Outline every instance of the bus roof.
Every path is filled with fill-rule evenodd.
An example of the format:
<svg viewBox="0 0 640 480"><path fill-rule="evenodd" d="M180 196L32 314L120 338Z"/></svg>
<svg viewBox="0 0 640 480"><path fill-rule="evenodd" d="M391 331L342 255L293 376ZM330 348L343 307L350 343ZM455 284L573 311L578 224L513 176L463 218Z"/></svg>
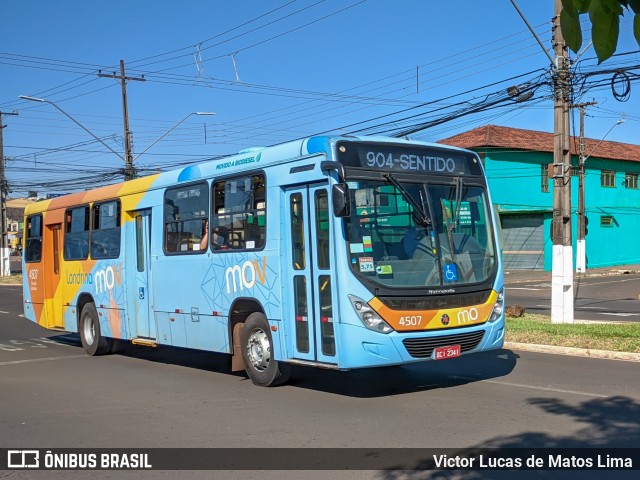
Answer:
<svg viewBox="0 0 640 480"><path fill-rule="evenodd" d="M469 153L474 153L467 150L440 144L382 136L313 136L268 147L252 147L228 156L135 179L89 190L40 201L28 205L25 210L26 215L42 212L50 209L65 208L75 205L115 198L126 195L144 194L151 189L169 186L184 182L239 172L298 158L303 156L323 153L331 159L333 145L340 141L362 141L380 143L415 145Z"/></svg>

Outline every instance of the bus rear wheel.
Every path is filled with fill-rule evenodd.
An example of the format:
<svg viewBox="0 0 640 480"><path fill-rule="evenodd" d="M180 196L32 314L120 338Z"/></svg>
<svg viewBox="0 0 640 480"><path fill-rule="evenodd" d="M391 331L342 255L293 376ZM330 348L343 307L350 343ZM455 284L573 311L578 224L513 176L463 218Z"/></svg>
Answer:
<svg viewBox="0 0 640 480"><path fill-rule="evenodd" d="M260 386L275 386L283 383L288 380L290 373L290 367L284 363L276 361L273 357L273 342L268 322L264 314L260 312L254 312L247 317L242 332L241 346L244 363L247 374L254 384Z"/></svg>
<svg viewBox="0 0 640 480"><path fill-rule="evenodd" d="M94 303L86 303L81 312L79 324L79 330L82 346L86 353L92 356L107 354L111 348L109 340L101 335L100 326L96 308Z"/></svg>

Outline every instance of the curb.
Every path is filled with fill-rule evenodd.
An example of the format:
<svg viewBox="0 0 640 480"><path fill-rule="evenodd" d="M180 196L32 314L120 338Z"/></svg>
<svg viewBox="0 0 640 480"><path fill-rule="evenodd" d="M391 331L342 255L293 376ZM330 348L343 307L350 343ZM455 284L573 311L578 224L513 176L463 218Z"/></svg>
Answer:
<svg viewBox="0 0 640 480"><path fill-rule="evenodd" d="M505 286L513 285L521 283L540 282L552 282L552 276L551 272L543 272L533 273L528 275L516 270L514 271L505 272L504 280ZM592 271L584 273L574 273L574 283L587 278L594 278L621 275L633 275L640 274L640 269L633 268L629 269L619 268L614 268L602 271ZM517 278L509 278L510 274Z"/></svg>
<svg viewBox="0 0 640 480"><path fill-rule="evenodd" d="M640 353L622 352L602 350L577 348L573 347L565 347L534 344L529 344L513 342L505 342L504 348L542 353L593 358L625 361L640 362Z"/></svg>

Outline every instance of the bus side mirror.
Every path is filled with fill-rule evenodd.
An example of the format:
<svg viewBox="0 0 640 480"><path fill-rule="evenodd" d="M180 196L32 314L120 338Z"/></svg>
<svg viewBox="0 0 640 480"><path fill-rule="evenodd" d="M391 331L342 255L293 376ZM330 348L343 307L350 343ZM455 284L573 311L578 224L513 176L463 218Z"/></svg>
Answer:
<svg viewBox="0 0 640 480"><path fill-rule="evenodd" d="M332 196L333 212L336 217L349 217L350 215L349 186L345 183L339 183L333 185L332 192Z"/></svg>

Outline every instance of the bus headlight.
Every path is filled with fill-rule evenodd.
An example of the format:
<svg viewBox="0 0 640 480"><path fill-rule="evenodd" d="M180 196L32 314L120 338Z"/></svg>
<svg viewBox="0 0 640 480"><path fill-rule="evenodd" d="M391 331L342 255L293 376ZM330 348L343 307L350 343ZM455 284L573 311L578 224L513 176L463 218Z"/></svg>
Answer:
<svg viewBox="0 0 640 480"><path fill-rule="evenodd" d="M503 313L504 307L504 287L499 290L498 296L489 319L489 322L493 322L499 319Z"/></svg>
<svg viewBox="0 0 640 480"><path fill-rule="evenodd" d="M368 329L378 332L387 334L394 330L389 326L386 321L381 318L365 301L353 295L349 295L349 298L355 311L362 322Z"/></svg>

